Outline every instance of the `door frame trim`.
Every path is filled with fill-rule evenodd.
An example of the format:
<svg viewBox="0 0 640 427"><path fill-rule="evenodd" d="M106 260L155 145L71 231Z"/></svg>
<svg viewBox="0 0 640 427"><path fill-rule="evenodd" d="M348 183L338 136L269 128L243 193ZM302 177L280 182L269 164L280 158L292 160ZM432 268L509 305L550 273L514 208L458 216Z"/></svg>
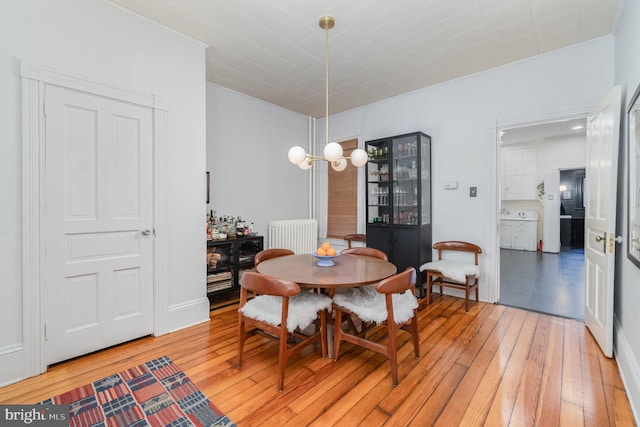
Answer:
<svg viewBox="0 0 640 427"><path fill-rule="evenodd" d="M154 242L153 267L154 319L153 332L156 336L166 332L167 326L168 296L166 223L167 225L166 162L168 111L166 99L158 95L139 92L107 83L93 80L33 63L22 59L20 65L22 104L22 287L22 301L23 378L46 372L44 311L45 302L42 298L43 287L42 274L45 257L45 242L41 232L44 216L44 155L45 141L44 128L45 122L44 97L46 85L54 85L128 102L151 108L153 112L153 211Z"/></svg>

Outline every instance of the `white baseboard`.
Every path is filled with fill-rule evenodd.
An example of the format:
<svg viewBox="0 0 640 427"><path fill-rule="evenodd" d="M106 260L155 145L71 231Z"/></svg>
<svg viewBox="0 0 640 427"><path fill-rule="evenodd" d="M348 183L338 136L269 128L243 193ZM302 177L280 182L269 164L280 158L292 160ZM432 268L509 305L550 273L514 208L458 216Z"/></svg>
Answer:
<svg viewBox="0 0 640 427"><path fill-rule="evenodd" d="M0 348L0 387L2 387L20 381L25 378L24 371L25 373L25 359L23 346L21 345L14 345Z"/></svg>
<svg viewBox="0 0 640 427"><path fill-rule="evenodd" d="M614 353L618 366L619 370L634 417L637 425L640 425L640 364L637 358L633 353L625 334L618 321L617 317L614 316L615 338Z"/></svg>
<svg viewBox="0 0 640 427"><path fill-rule="evenodd" d="M168 318L167 320L168 332L173 332L191 326L209 321L210 305L208 298L203 298L201 299L193 300L174 305L168 308Z"/></svg>

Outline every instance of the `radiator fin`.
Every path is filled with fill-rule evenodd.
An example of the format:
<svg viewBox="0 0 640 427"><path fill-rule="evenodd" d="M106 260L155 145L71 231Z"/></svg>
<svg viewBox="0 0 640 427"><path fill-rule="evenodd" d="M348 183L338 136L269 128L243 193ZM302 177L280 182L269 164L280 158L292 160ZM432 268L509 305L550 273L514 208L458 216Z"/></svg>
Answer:
<svg viewBox="0 0 640 427"><path fill-rule="evenodd" d="M293 219L291 220L275 220L270 222L269 227L269 248L282 248L289 249L298 254L309 253L314 253L317 247L318 222L314 219Z"/></svg>

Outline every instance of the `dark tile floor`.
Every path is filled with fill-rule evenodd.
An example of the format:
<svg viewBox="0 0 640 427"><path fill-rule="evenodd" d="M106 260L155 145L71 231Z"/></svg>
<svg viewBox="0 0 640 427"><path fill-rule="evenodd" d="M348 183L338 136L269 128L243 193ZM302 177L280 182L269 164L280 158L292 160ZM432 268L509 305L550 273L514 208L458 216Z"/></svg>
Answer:
<svg viewBox="0 0 640 427"><path fill-rule="evenodd" d="M500 298L498 302L502 304L554 315L582 320L584 319L584 289L585 285L584 272L584 249L572 249L563 250L558 254L502 249L500 262L501 268Z"/></svg>

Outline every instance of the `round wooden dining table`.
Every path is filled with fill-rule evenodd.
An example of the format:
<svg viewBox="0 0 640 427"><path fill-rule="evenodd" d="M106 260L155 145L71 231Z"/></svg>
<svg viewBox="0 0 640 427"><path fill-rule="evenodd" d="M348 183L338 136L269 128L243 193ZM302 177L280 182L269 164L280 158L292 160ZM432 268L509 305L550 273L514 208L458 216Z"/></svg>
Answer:
<svg viewBox="0 0 640 427"><path fill-rule="evenodd" d="M258 264L255 268L259 273L294 282L304 288L322 288L327 290L329 296L333 296L336 288L359 286L378 282L396 273L397 269L395 265L387 261L368 256L348 254L340 255L333 259L334 266L317 266L318 260L310 254L295 254L268 259Z"/></svg>

